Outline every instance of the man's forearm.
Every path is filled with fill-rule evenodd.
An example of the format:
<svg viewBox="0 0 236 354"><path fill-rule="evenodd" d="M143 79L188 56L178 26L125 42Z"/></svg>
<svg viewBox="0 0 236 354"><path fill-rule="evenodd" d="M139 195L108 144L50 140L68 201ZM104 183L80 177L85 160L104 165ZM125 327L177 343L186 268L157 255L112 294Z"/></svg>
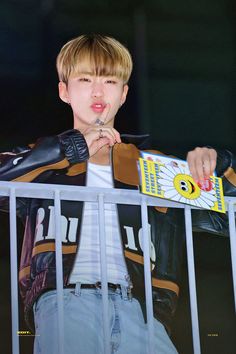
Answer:
<svg viewBox="0 0 236 354"><path fill-rule="evenodd" d="M14 181L29 182L33 181L45 171L49 171L58 170L66 168L72 164L84 161L89 157L87 145L81 133L75 130L70 130L58 136L40 138L32 148L19 153L6 153L0 154L0 180L9 181Z"/></svg>

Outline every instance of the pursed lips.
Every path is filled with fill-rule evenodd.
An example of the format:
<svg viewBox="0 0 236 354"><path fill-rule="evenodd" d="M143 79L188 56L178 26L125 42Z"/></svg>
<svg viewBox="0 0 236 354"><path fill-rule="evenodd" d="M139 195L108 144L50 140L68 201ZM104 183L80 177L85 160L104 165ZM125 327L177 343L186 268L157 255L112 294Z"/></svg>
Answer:
<svg viewBox="0 0 236 354"><path fill-rule="evenodd" d="M95 103L94 103L91 105L91 109L96 113L102 113L104 110L106 106L106 104L97 102Z"/></svg>

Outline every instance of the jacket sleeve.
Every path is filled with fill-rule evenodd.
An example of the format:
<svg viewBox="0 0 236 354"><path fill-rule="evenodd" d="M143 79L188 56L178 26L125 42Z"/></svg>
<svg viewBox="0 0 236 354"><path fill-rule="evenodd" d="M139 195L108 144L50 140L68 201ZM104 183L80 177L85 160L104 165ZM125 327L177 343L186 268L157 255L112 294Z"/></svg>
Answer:
<svg viewBox="0 0 236 354"><path fill-rule="evenodd" d="M45 171L49 172L66 168L75 163L78 163L86 160L89 156L88 148L85 140L82 134L77 130L73 129L65 132L57 136L47 137L39 139L33 147L28 147L24 149L17 148L9 153L0 153L0 181L17 181L21 182L44 181L41 177ZM0 206L5 205L5 198L0 196Z"/></svg>
<svg viewBox="0 0 236 354"><path fill-rule="evenodd" d="M228 215L216 212L203 210L193 210L192 214L193 230L199 232L207 232L223 236L229 236L228 221ZM216 171L218 176L222 178L223 188L225 196L236 197L236 158L230 151L224 150L218 150L217 153L217 164Z"/></svg>

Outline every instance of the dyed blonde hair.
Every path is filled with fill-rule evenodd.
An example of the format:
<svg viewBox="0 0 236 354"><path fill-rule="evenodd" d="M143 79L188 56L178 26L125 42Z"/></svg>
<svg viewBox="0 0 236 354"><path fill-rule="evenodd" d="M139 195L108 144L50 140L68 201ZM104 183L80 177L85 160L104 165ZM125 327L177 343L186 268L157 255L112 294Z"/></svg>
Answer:
<svg viewBox="0 0 236 354"><path fill-rule="evenodd" d="M63 82L67 83L69 78L78 75L76 74L86 73L97 76L115 76L123 80L124 84L128 83L132 70L132 59L130 54L126 47L122 45L119 41L111 37L95 34L90 35L82 35L66 43L59 52L56 63L59 80Z"/></svg>

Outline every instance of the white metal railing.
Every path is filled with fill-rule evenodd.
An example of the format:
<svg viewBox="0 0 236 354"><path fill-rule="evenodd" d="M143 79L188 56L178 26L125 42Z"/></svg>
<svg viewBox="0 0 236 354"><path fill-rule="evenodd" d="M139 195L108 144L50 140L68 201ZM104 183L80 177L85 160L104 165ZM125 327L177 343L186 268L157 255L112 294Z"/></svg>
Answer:
<svg viewBox="0 0 236 354"><path fill-rule="evenodd" d="M126 190L71 186L13 182L0 182L0 197L8 197L10 205L10 233L11 283L12 329L12 354L19 354L19 341L18 332L19 328L18 303L18 273L17 250L16 207L16 197L33 198L54 199L55 213L56 265L57 270L56 281L57 286L59 338L58 354L64 354L63 321L63 286L62 249L60 228L61 200L82 201L98 202L99 208L99 223L102 287L104 335L104 354L110 354L108 335L109 331L108 324L108 294L106 264L105 232L104 203L108 203L137 205L141 205L142 227L143 235L148 234L148 219L147 206L155 206L177 208L184 208L186 233L187 257L189 284L192 331L194 354L201 354L196 290L194 256L192 232L191 209L194 208L186 205L157 198L145 196L134 190ZM149 238L143 236L144 268L147 317L149 345L149 353L154 354L153 341L153 309L151 283L150 258L150 251ZM234 296L236 309L236 235L235 222L236 198L225 198L229 221L230 239L232 266Z"/></svg>

